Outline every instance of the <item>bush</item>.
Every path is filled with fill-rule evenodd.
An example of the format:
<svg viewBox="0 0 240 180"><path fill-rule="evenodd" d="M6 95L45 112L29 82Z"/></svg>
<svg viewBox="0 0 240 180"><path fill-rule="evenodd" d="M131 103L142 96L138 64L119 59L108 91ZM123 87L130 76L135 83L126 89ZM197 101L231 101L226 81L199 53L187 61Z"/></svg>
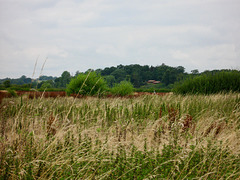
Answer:
<svg viewBox="0 0 240 180"><path fill-rule="evenodd" d="M48 89L53 87L51 83L47 81L46 81L44 82L43 82L40 89L44 89L42 90Z"/></svg>
<svg viewBox="0 0 240 180"><path fill-rule="evenodd" d="M214 74L204 74L191 79L188 79L180 83L175 84L173 91L174 92L178 94L212 94L224 92L240 92L240 72L238 71L223 72L225 71Z"/></svg>
<svg viewBox="0 0 240 180"><path fill-rule="evenodd" d="M13 97L17 97L17 95L16 91L9 88L7 90L9 94Z"/></svg>
<svg viewBox="0 0 240 180"><path fill-rule="evenodd" d="M107 88L107 84L105 80L98 74L95 73L95 72L91 72L87 74L80 74L76 77L72 79L68 85L67 84L66 92L69 96L71 94L90 95L99 95L103 93Z"/></svg>
<svg viewBox="0 0 240 180"><path fill-rule="evenodd" d="M118 84L115 84L113 88L111 90L112 94L115 95L123 96L132 94L134 92L134 88L131 82L127 81L122 81Z"/></svg>

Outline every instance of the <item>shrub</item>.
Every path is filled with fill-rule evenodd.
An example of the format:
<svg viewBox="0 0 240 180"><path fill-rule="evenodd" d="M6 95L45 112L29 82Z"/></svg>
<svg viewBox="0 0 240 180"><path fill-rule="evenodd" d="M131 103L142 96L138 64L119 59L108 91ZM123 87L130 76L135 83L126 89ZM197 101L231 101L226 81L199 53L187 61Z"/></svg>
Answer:
<svg viewBox="0 0 240 180"><path fill-rule="evenodd" d="M118 84L115 84L113 88L111 90L112 94L115 95L123 96L132 94L134 92L134 88L131 82L127 81L122 81Z"/></svg>
<svg viewBox="0 0 240 180"><path fill-rule="evenodd" d="M42 84L40 89L44 89L43 90L47 89L52 88L52 87L51 83L46 81L47 82L43 82L43 84Z"/></svg>
<svg viewBox="0 0 240 180"><path fill-rule="evenodd" d="M67 86L66 91L68 95L72 94L89 95L99 95L103 93L106 89L107 88L107 84L105 80L98 74L97 74L94 72L90 72L87 74L79 74L77 77L73 78Z"/></svg>
<svg viewBox="0 0 240 180"><path fill-rule="evenodd" d="M7 90L9 94L13 97L17 97L17 95L16 91L9 88Z"/></svg>
<svg viewBox="0 0 240 180"><path fill-rule="evenodd" d="M178 94L212 94L224 92L240 92L240 72L238 71L223 72L225 71L214 74L205 74L195 77L191 79L188 79L182 82L175 84L173 91Z"/></svg>

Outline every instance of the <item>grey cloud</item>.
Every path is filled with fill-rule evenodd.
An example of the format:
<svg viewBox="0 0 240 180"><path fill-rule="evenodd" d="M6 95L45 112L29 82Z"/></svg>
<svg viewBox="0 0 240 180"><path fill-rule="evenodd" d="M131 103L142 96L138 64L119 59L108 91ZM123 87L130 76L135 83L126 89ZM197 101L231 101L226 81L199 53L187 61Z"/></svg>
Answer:
<svg viewBox="0 0 240 180"><path fill-rule="evenodd" d="M39 54L42 60L48 57L44 72L49 75L55 75L59 76L65 69L73 73L78 70L84 71L90 68L96 69L121 64L129 64L134 63L156 65L163 63L174 66L182 65L189 71L197 68L201 70L223 68L239 67L240 18L240 4L238 0L161 0L151 0L147 1L139 0L134 0L130 1L124 0L84 0L80 1L74 0L23 0L19 1L13 0L6 1L0 0L0 22L1 26L0 33L0 78L8 76L19 76L23 74L31 76L33 68L36 59Z"/></svg>

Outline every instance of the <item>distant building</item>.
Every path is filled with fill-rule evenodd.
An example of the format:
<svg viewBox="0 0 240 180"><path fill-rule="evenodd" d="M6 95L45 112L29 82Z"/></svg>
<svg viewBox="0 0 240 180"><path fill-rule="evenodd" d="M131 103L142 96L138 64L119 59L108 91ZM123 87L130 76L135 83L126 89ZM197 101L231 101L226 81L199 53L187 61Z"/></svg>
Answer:
<svg viewBox="0 0 240 180"><path fill-rule="evenodd" d="M146 83L151 84L160 84L161 82L160 81L152 80L148 80L148 82Z"/></svg>
<svg viewBox="0 0 240 180"><path fill-rule="evenodd" d="M153 84L160 84L160 81L154 81Z"/></svg>
<svg viewBox="0 0 240 180"><path fill-rule="evenodd" d="M148 83L152 83L156 81L154 80L148 80Z"/></svg>

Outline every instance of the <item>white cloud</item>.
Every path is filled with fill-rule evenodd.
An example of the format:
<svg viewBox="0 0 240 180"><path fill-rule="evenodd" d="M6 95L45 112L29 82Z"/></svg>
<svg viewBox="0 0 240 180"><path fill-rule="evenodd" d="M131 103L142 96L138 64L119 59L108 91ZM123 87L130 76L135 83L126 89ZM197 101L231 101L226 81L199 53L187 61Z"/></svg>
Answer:
<svg viewBox="0 0 240 180"><path fill-rule="evenodd" d="M181 50L177 50L172 52L172 57L175 59L190 64L186 64L185 67L195 67L195 68L200 70L200 71L216 69L228 69L237 68L239 67L238 58L239 51L237 52L235 48L234 44L220 44L222 45L208 46L204 47L200 47L196 49L192 48Z"/></svg>
<svg viewBox="0 0 240 180"><path fill-rule="evenodd" d="M105 45L102 45L98 47L97 46L96 53L97 53L105 55L109 55L114 57L115 56L120 57L124 57L124 53L125 55L124 51L121 51L121 48L117 48L111 45L103 44Z"/></svg>
<svg viewBox="0 0 240 180"><path fill-rule="evenodd" d="M0 0L0 23L1 27L0 32L0 78L8 76L19 76L22 74L31 74L37 56L40 55L41 59L49 58L44 71L50 75L55 75L59 76L65 69L73 73L78 70L84 71L90 68L103 68L107 66L115 66L119 64L141 64L158 65L163 63L173 66L185 66L188 70L197 69L203 70L207 69L239 67L240 41L240 37L239 33L240 29L240 4L238 0L160 0L151 0L147 1L139 0L134 0L130 1L124 0L83 0L79 1L75 0L20 0L22 1L12 0L6 1Z"/></svg>
<svg viewBox="0 0 240 180"><path fill-rule="evenodd" d="M180 50L176 50L172 52L172 57L175 59L185 60L189 60L189 54L185 53Z"/></svg>

